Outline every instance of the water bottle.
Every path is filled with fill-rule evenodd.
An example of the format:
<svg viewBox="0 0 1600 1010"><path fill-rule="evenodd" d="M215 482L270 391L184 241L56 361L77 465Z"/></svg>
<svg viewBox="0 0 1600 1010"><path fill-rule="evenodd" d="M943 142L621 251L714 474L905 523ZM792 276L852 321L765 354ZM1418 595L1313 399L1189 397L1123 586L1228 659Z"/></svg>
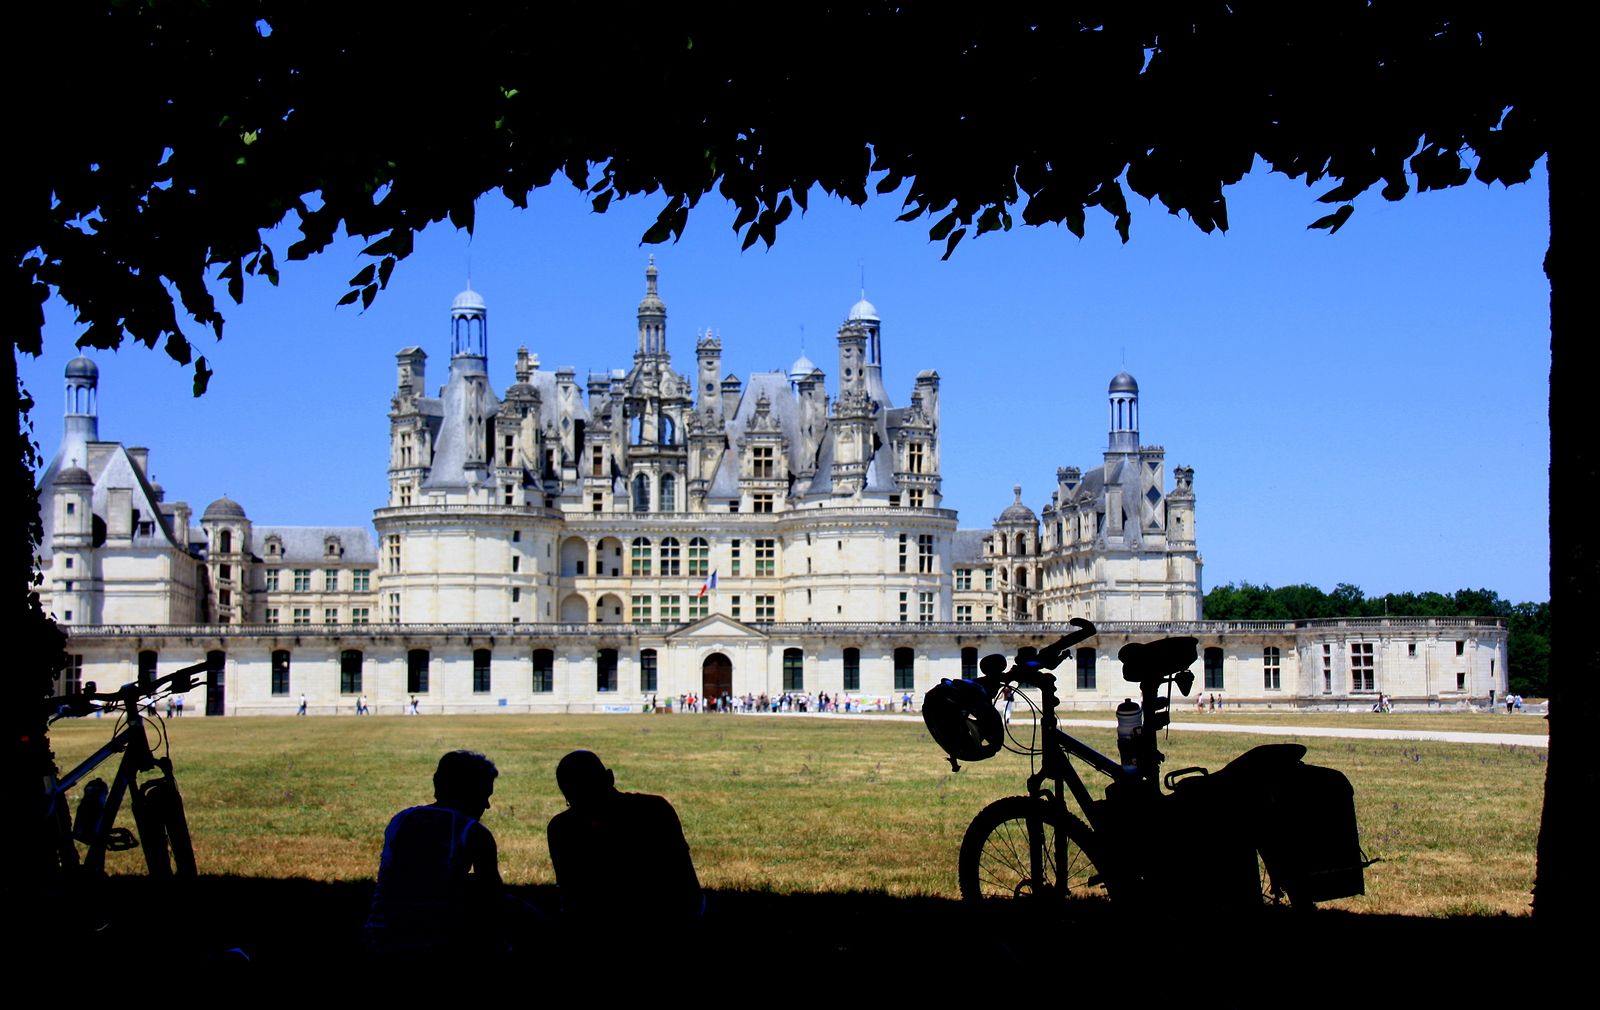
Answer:
<svg viewBox="0 0 1600 1010"><path fill-rule="evenodd" d="M1137 772L1138 738L1142 731L1143 720L1141 706L1130 699L1126 699L1116 708L1118 745L1119 753L1124 770L1131 774Z"/></svg>

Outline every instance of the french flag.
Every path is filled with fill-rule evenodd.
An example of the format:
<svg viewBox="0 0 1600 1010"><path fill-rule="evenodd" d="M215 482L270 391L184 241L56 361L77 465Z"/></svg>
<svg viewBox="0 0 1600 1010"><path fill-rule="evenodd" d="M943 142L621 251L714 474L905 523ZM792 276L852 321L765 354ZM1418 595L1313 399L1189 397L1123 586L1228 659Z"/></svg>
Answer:
<svg viewBox="0 0 1600 1010"><path fill-rule="evenodd" d="M713 570L709 577L703 584L695 596L699 597L704 597L711 591L717 589L717 571Z"/></svg>

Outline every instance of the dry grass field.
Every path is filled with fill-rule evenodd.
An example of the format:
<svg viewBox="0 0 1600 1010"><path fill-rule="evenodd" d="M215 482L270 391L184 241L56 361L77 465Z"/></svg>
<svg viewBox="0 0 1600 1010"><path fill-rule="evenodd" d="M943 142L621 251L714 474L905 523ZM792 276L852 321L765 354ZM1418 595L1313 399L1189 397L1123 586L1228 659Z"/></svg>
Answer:
<svg viewBox="0 0 1600 1010"><path fill-rule="evenodd" d="M374 876L384 824L398 808L431 800L430 775L440 753L457 747L483 751L497 762L502 773L486 821L499 839L503 872L511 884L546 885L553 881L543 835L547 820L563 806L552 776L558 757L575 747L594 749L616 770L620 788L666 794L680 813L703 883L713 891L786 894L874 892L898 898L954 896L958 844L969 820L989 800L1021 791L1029 762L1008 753L953 773L918 722L697 715L181 719L167 724L202 874L354 882ZM1368 896L1332 904L1363 915L1452 916L1526 912L1546 761L1543 748L1306 738L1308 761L1341 769L1355 784L1364 847L1382 860L1367 871ZM1170 766L1219 765L1262 739L1233 734L1183 733L1181 723L1163 744ZM110 721L84 720L56 726L51 737L64 768L110 737ZM1467 716L1372 716L1383 727L1427 718L1426 729L1544 727L1542 718ZM1115 752L1110 725L1078 734L1103 751ZM118 854L117 868L138 871L137 852Z"/></svg>

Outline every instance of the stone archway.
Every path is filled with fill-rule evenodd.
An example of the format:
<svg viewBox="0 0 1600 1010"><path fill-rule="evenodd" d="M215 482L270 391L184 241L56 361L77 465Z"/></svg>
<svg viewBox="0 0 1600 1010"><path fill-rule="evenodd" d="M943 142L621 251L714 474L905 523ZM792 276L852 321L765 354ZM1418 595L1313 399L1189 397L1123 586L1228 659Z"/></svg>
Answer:
<svg viewBox="0 0 1600 1010"><path fill-rule="evenodd" d="M732 662L725 654L718 652L707 655L702 665L701 698L715 700L725 693L732 694Z"/></svg>

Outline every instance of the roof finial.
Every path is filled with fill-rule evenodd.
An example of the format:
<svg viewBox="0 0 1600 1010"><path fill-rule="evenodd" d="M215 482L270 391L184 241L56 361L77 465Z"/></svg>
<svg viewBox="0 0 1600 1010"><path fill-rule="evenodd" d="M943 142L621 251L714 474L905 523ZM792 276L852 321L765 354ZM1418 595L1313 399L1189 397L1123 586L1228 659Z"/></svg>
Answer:
<svg viewBox="0 0 1600 1010"><path fill-rule="evenodd" d="M1020 484L1013 484L1013 490L1015 503L1020 504L1021 502L1021 491L1022 489Z"/></svg>

